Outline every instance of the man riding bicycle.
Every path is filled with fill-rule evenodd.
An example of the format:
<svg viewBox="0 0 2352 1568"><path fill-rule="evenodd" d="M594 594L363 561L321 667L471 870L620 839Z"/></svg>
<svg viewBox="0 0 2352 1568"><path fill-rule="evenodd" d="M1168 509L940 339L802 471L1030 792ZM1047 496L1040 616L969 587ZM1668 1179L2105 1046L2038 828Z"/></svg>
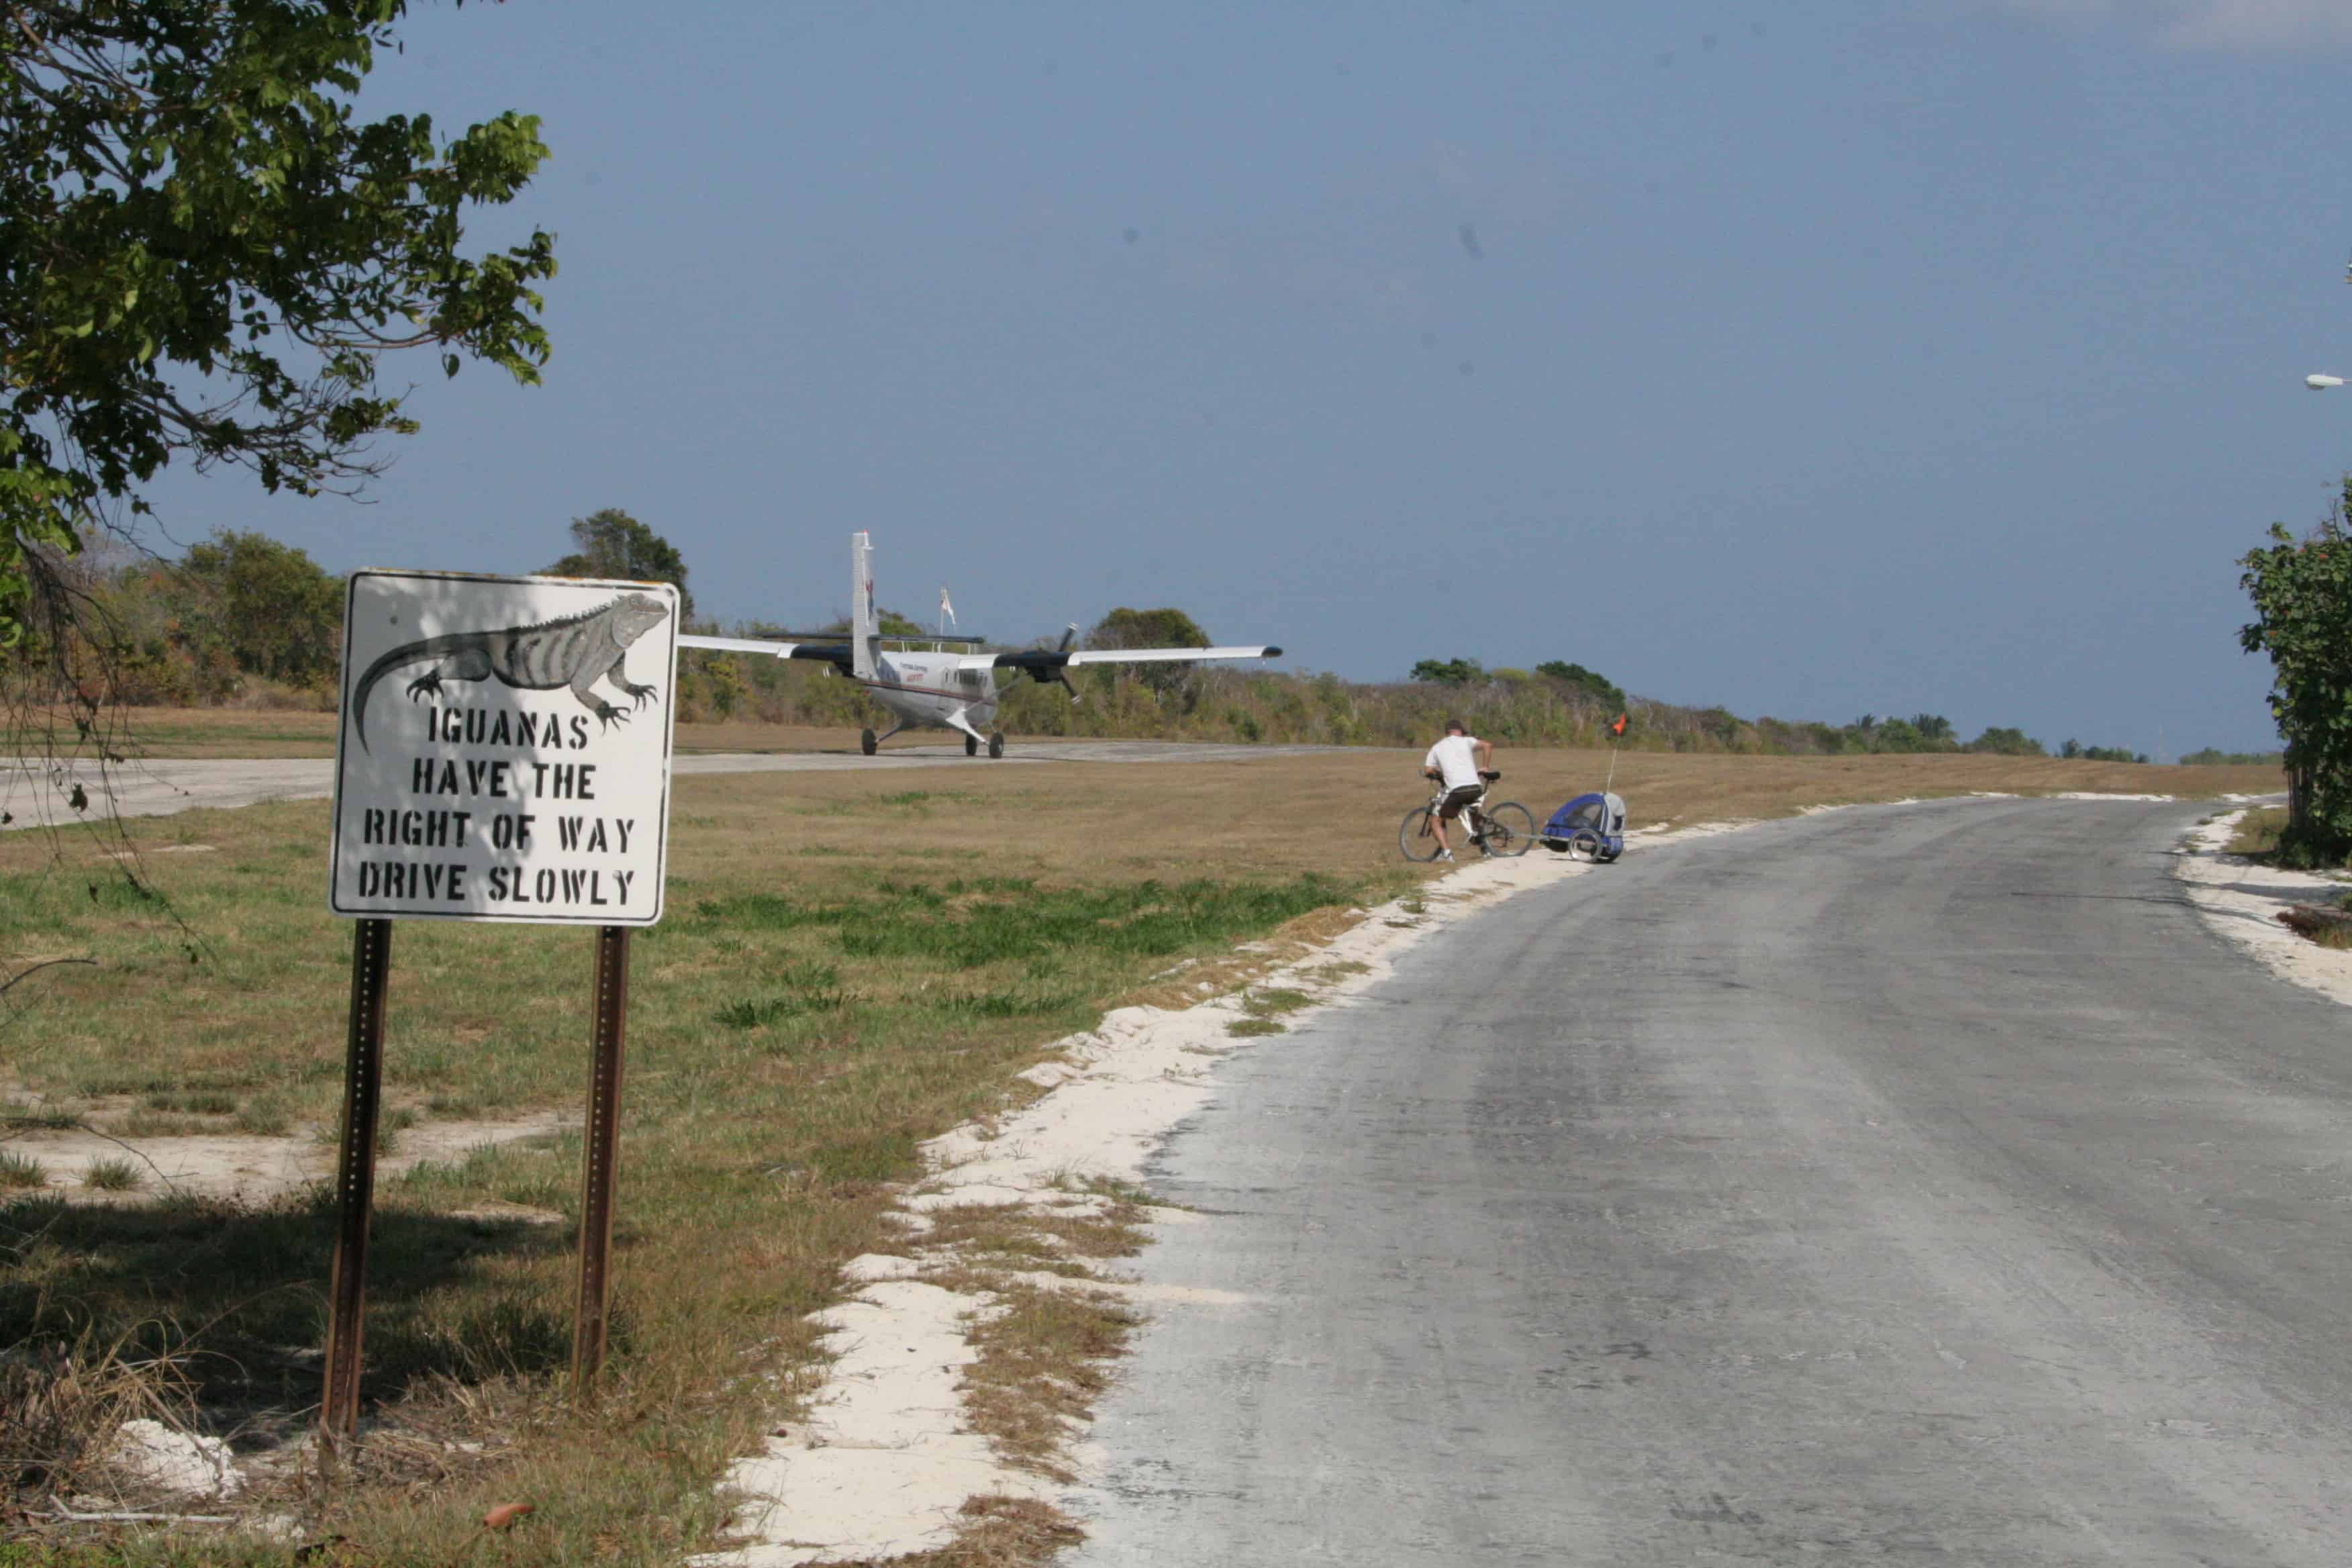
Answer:
<svg viewBox="0 0 2352 1568"><path fill-rule="evenodd" d="M1445 793L1431 818L1431 827L1439 844L1438 860L1454 860L1444 826L1476 803L1486 789L1481 773L1491 770L1494 749L1490 742L1471 737L1459 719L1447 721L1445 737L1432 746L1423 761L1424 776L1444 782ZM1473 843L1477 841L1479 825L1474 822Z"/></svg>

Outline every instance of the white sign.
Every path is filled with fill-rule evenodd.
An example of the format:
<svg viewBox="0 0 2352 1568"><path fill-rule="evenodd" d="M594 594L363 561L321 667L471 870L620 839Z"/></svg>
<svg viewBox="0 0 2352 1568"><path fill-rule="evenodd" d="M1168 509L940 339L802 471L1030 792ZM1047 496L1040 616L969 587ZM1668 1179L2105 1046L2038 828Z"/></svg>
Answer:
<svg viewBox="0 0 2352 1568"><path fill-rule="evenodd" d="M349 578L330 902L337 915L374 918L432 918L651 926L662 913L678 606L677 590L667 584L364 570Z"/></svg>

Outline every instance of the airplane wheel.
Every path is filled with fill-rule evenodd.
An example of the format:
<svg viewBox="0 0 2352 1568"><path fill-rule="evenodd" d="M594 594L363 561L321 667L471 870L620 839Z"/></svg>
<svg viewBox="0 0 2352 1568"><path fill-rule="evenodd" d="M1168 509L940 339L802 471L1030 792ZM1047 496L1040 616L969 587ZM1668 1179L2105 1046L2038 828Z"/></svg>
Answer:
<svg viewBox="0 0 2352 1568"><path fill-rule="evenodd" d="M1002 758L1004 747L1003 738L1001 732L991 733L988 743L988 754L992 759Z"/></svg>
<svg viewBox="0 0 2352 1568"><path fill-rule="evenodd" d="M861 731L860 744L863 754L869 756L876 754L877 748L877 740L875 732L871 728Z"/></svg>
<svg viewBox="0 0 2352 1568"><path fill-rule="evenodd" d="M967 734L964 739L964 748L968 757L976 754L979 748L980 742L976 737Z"/></svg>

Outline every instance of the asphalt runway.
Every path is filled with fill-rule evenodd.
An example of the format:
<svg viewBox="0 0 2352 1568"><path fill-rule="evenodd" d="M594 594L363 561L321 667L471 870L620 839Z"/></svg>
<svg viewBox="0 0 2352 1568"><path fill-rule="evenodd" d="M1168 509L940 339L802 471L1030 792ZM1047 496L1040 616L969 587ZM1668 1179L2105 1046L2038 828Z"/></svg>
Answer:
<svg viewBox="0 0 2352 1568"><path fill-rule="evenodd" d="M1812 1563L2327 1565L2352 1563L2352 1018L2216 940L2167 878L2167 850L2205 808L2194 805L1974 801L1855 809L1652 849L1434 933L1380 987L1221 1066L1218 1099L1164 1150L1154 1190L1202 1212L1139 1260L1147 1282L1233 1294L1235 1304L1160 1304L1096 1426L1104 1485L1074 1500L1092 1535L1078 1565Z"/></svg>
<svg viewBox="0 0 2352 1568"><path fill-rule="evenodd" d="M22 759L0 759L0 810L11 816L10 827L27 827L98 816L110 798L120 816L156 816L205 807L239 807L267 801L328 797L333 792L332 759L139 761L103 769L85 765L67 773ZM1014 741L1000 760L966 756L961 744L888 745L870 759L851 749L823 752L678 754L673 761L674 774L730 773L1024 765L1075 762L1130 763L1248 761L1341 749L1326 747L1104 741ZM88 805L79 813L71 804L71 791L79 784Z"/></svg>

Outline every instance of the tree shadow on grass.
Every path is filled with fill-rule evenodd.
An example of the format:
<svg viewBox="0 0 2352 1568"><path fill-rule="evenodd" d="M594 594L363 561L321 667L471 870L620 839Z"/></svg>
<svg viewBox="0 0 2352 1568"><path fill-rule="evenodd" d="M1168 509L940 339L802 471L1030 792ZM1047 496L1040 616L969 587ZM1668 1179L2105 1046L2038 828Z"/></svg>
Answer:
<svg viewBox="0 0 2352 1568"><path fill-rule="evenodd" d="M336 1216L332 1195L310 1193L261 1206L193 1197L122 1206L78 1205L36 1194L0 1205L0 1347L78 1342L119 1347L123 1357L167 1358L179 1365L204 1424L265 1447L300 1429L320 1399ZM510 1264L570 1252L573 1228L519 1219L439 1215L395 1204L379 1204L371 1231L362 1399L372 1405L394 1401L428 1382L445 1378L465 1383L550 1372L566 1363L572 1341L570 1305Z"/></svg>

